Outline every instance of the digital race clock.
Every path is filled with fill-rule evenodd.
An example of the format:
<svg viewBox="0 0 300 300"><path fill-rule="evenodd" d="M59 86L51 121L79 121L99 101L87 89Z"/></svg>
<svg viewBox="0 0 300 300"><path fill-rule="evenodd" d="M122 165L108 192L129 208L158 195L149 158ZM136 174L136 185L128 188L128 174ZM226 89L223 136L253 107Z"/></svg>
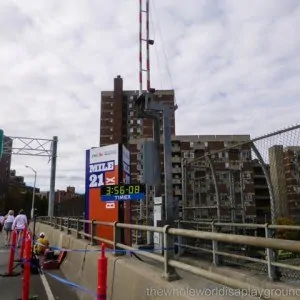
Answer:
<svg viewBox="0 0 300 300"><path fill-rule="evenodd" d="M134 200L143 200L145 196L146 190L145 185L141 184L122 184L118 185L111 185L101 186L101 200L104 201L115 201Z"/></svg>

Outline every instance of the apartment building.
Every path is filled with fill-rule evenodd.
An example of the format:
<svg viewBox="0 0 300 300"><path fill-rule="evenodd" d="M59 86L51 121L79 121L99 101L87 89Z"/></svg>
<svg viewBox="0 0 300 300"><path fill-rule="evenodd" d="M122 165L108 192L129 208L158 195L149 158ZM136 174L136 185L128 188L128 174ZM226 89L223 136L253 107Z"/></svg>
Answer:
<svg viewBox="0 0 300 300"><path fill-rule="evenodd" d="M257 159L256 159L254 160L253 161L253 178L254 182L255 200L256 209L257 223L265 224L266 223L270 223L271 221L271 213L270 198L269 189L267 184L266 177L264 173L261 165ZM269 165L266 165L267 169L268 171L269 169Z"/></svg>
<svg viewBox="0 0 300 300"><path fill-rule="evenodd" d="M271 179L273 186L275 197L275 205L278 218L279 217L289 217L298 222L300 222L300 146L294 146L284 147L281 145L275 145L269 149L270 171Z"/></svg>
<svg viewBox="0 0 300 300"><path fill-rule="evenodd" d="M85 207L85 202L84 197L80 194L76 193L75 187L69 186L64 190L58 190L55 192L54 209L54 214L57 216L83 216L84 211ZM47 197L49 194L49 192L47 192Z"/></svg>
<svg viewBox="0 0 300 300"><path fill-rule="evenodd" d="M289 217L298 223L300 222L300 146L292 146L284 147L281 145L275 145L269 149L270 170L271 180L272 181L275 198L275 204L276 212L278 217Z"/></svg>
<svg viewBox="0 0 300 300"><path fill-rule="evenodd" d="M221 219L225 221L240 222L244 221L249 222L255 222L256 218L255 199L255 195L253 177L253 165L251 155L251 150L249 144L224 150L227 147L249 141L250 135L200 135L198 136L178 136L173 139L173 152L172 156L174 183L174 193L180 200L180 208L182 218L189 220L192 219L216 219L218 203L213 173L214 172L218 190L220 211ZM184 160L193 160L199 159L194 167L187 168L186 183L181 188L181 167ZM211 153L209 161L206 157L208 153Z"/></svg>
<svg viewBox="0 0 300 300"><path fill-rule="evenodd" d="M226 147L249 141L250 135L196 135L178 136L172 135L172 170L173 196L178 204L179 213L179 217L186 220L209 219L217 219L217 196L211 167L209 162L205 157L208 153L219 152L210 156L216 178L219 194L221 219L225 221L240 222L256 222L256 201L254 185L254 165L251 155L251 150L249 144L222 151ZM148 217L152 218L153 204L153 192L150 188L147 208L145 205L132 207L132 216L133 222ZM136 153L138 158L137 163L134 163L132 167L138 180L143 169L142 158L141 159L138 149ZM200 158L196 166L187 168L185 176L182 168L185 162ZM139 150L143 141L135 141ZM183 181L183 176L187 177ZM163 172L162 179L165 177ZM142 207L142 213L139 212Z"/></svg>
<svg viewBox="0 0 300 300"><path fill-rule="evenodd" d="M208 153L219 152L211 156L212 165L216 176L220 199L221 216L223 220L239 222L243 220L247 222L256 222L255 195L253 166L250 145L246 143L239 147L233 147L225 151L220 151L228 146L239 144L250 140L250 135L201 135L175 136L175 129L174 90L165 90L155 92L155 100L168 104L172 108L173 114L171 119L172 149L173 198L175 197L179 205L179 216L186 219L216 218L217 214L216 206L217 201L211 167L208 161L204 159L199 161L197 166L192 169L188 169L188 176L186 185L182 183L182 165L184 161L202 157ZM141 151L143 142L153 138L153 121L139 119L134 104L134 100L138 95L138 91L123 89L123 79L118 75L114 80L114 91L102 91L101 96L100 146L123 142L131 152L131 168L132 182L140 181L143 170ZM131 203L132 222L142 222L151 219L153 211L153 191L150 186L148 197L148 206L143 203ZM163 146L161 152L161 164L163 173ZM165 177L162 173L162 182Z"/></svg>
<svg viewBox="0 0 300 300"><path fill-rule="evenodd" d="M284 167L286 180L287 190L287 203L289 214L289 216L297 222L300 222L300 146L295 146L293 147L286 147L284 150Z"/></svg>
<svg viewBox="0 0 300 300"><path fill-rule="evenodd" d="M10 170L10 183L13 184L20 186L24 186L25 188L26 184L24 180L24 176L22 176L17 174L16 170Z"/></svg>
<svg viewBox="0 0 300 300"><path fill-rule="evenodd" d="M10 175L11 158L11 154L3 154L1 159L0 160L0 183L3 183L9 181ZM12 142L12 140L8 137L4 136L4 143L8 149L11 148ZM7 146L8 145L8 147Z"/></svg>
<svg viewBox="0 0 300 300"><path fill-rule="evenodd" d="M140 182L142 172L140 155L142 144L145 140L153 140L153 121L149 119L142 119L138 118L138 111L134 104L135 100L139 95L139 91L135 90L124 90L123 85L123 79L118 75L114 80L114 87L112 91L101 91L101 107L100 130L100 146L103 146L118 143L124 144L130 150L131 172L131 182ZM169 105L171 112L171 134L175 135L175 115L174 90L157 90L154 95L154 101ZM126 205L126 209L130 209L131 213L131 220L125 220L128 222L136 222L145 223L145 218L141 219L140 207L138 202L131 202ZM149 202L150 206L142 208L146 217L145 209L152 215L151 206ZM150 186L148 195L152 201L153 192ZM163 128L161 121L160 131L162 137L163 135ZM163 165L163 155L160 163Z"/></svg>
<svg viewBox="0 0 300 300"><path fill-rule="evenodd" d="M138 118L138 113L134 103L139 94L139 92L135 90L123 90L123 79L118 75L114 80L114 89L111 91L101 91L101 107L100 130L100 146L103 146L116 143L122 143L128 147L131 153L131 160L135 163L137 160L138 145L140 139L153 139L153 121L149 119L142 119ZM175 120L174 97L174 90L163 90L155 92L155 100L165 104L169 105L173 113L171 117L171 134L175 134ZM163 133L162 129L161 125L161 133Z"/></svg>
<svg viewBox="0 0 300 300"><path fill-rule="evenodd" d="M273 188L276 214L277 217L288 217L287 196L287 189L285 172L284 165L284 149L282 145L275 145L269 148L269 152L270 175Z"/></svg>

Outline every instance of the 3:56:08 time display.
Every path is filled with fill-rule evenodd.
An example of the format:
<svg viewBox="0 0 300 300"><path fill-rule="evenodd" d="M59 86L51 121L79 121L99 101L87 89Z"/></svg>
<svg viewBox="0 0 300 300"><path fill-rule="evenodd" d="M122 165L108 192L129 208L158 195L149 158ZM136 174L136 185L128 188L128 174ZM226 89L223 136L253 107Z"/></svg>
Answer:
<svg viewBox="0 0 300 300"><path fill-rule="evenodd" d="M139 184L121 184L119 185L113 185L105 186L101 186L101 194L104 196L113 196L130 195L143 194L146 192L145 189L145 185Z"/></svg>

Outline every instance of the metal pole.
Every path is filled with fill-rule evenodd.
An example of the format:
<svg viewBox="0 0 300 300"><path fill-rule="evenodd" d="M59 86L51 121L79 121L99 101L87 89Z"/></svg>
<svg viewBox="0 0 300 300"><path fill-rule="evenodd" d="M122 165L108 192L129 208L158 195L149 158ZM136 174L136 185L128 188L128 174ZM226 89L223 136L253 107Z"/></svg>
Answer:
<svg viewBox="0 0 300 300"><path fill-rule="evenodd" d="M31 218L34 218L35 206L35 198L36 182L37 173L38 172L34 171L35 176L34 181L33 193L32 198L32 205L31 214Z"/></svg>
<svg viewBox="0 0 300 300"><path fill-rule="evenodd" d="M32 220L34 218L35 204L35 196L36 182L37 174L36 170L31 167L27 165L25 165L25 167L31 169L34 173L34 183L33 190L32 199L31 212L30 216Z"/></svg>
<svg viewBox="0 0 300 300"><path fill-rule="evenodd" d="M215 188L215 193L217 205L217 219L220 223L221 217L221 213L220 196L219 189L214 166L210 156L207 156L207 159L209 163L210 168L212 175L213 180Z"/></svg>
<svg viewBox="0 0 300 300"><path fill-rule="evenodd" d="M186 167L185 165L186 161L183 157L181 160L181 169L182 187L182 219L185 220L186 218L185 214L186 200L186 188L187 184L186 180Z"/></svg>
<svg viewBox="0 0 300 300"><path fill-rule="evenodd" d="M172 222L174 219L174 206L172 178L172 163L171 156L172 158L171 139L171 133L170 126L171 122L170 113L170 108L164 105L163 118L163 128L164 136L163 134L164 142L164 167L165 177L164 181L165 185L165 215L164 213L165 220Z"/></svg>
<svg viewBox="0 0 300 300"><path fill-rule="evenodd" d="M59 189L58 192L58 216L61 216L61 197Z"/></svg>
<svg viewBox="0 0 300 300"><path fill-rule="evenodd" d="M50 187L49 197L48 210L48 215L49 217L53 217L54 208L55 190L55 184L56 170L57 150L58 137L56 136L53 137L52 145L51 164L51 168Z"/></svg>
<svg viewBox="0 0 300 300"><path fill-rule="evenodd" d="M147 43L146 47L147 59L146 57L147 63L147 90L150 91L150 58L149 41L149 0L146 0L146 37Z"/></svg>
<svg viewBox="0 0 300 300"><path fill-rule="evenodd" d="M241 166L240 171L240 187L241 203L241 209L242 219L242 223L245 223L245 208L246 210L244 203L244 191L243 187L244 183L243 176L243 169Z"/></svg>
<svg viewBox="0 0 300 300"><path fill-rule="evenodd" d="M141 96L143 87L142 86L143 78L142 71L143 73L142 64L142 0L139 0L139 91Z"/></svg>

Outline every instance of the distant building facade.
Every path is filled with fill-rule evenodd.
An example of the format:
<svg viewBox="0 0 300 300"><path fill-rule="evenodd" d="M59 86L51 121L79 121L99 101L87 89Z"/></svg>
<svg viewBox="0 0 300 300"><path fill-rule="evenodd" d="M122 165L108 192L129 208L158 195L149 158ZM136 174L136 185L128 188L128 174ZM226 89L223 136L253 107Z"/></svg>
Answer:
<svg viewBox="0 0 300 300"><path fill-rule="evenodd" d="M287 217L291 218L298 223L300 223L300 146L294 146L284 147L281 145L275 145L269 149L270 170L271 180L272 181L275 199L275 205L277 217Z"/></svg>

